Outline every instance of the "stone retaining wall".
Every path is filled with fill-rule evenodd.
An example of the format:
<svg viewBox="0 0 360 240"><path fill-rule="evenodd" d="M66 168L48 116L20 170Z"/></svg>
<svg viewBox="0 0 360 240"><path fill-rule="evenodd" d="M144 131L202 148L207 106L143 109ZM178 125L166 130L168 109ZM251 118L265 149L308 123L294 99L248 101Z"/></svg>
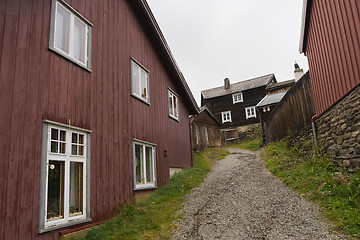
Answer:
<svg viewBox="0 0 360 240"><path fill-rule="evenodd" d="M360 168L360 84L331 108L316 120L317 134L317 138L319 142L325 149L329 155L338 166L346 167L350 171L354 171Z"/></svg>

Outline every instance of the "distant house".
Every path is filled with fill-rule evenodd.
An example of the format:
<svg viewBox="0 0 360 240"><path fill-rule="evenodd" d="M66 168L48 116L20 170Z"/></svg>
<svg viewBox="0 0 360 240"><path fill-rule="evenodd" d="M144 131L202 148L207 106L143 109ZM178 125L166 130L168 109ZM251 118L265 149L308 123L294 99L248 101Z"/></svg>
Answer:
<svg viewBox="0 0 360 240"><path fill-rule="evenodd" d="M0 143L1 156L0 181L0 239L58 239L63 233L97 224L114 216L122 204L132 201L134 194L155 189L169 182L171 168L192 167L189 115L198 114L198 107L145 0L43 0L1 1L0 40Z"/></svg>
<svg viewBox="0 0 360 240"><path fill-rule="evenodd" d="M360 63L360 1L356 0L339 1L335 0L321 1L323 0L304 0L303 13L300 43L300 52L306 54L309 64L310 76L316 114L317 138L337 164L353 169L360 167Z"/></svg>
<svg viewBox="0 0 360 240"><path fill-rule="evenodd" d="M230 81L227 77L224 81L224 86L201 91L201 106L206 106L218 121L222 123L221 129L236 129L237 127L260 123L260 120L256 112L256 106L259 102L266 94L266 89L271 83L275 83L277 82L274 74L271 74L259 77L248 80L230 84Z"/></svg>
<svg viewBox="0 0 360 240"><path fill-rule="evenodd" d="M205 147L220 147L221 145L220 128L221 124L212 114L206 107L201 107L199 113L196 115L191 117L190 120L192 132L192 143L193 149L202 149Z"/></svg>
<svg viewBox="0 0 360 240"><path fill-rule="evenodd" d="M266 130L265 132L266 123L271 115L272 111L278 103L279 103L286 93L295 83L302 75L303 72L296 63L295 66L295 79L279 82L269 84L266 88L267 95L256 105L257 112L259 117L262 129L263 137L263 141L264 143L266 138L265 135Z"/></svg>

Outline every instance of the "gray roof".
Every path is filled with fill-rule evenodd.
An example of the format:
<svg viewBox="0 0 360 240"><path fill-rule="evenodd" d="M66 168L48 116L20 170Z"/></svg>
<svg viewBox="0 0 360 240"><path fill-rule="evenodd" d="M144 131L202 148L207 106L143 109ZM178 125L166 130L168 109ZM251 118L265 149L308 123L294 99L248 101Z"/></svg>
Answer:
<svg viewBox="0 0 360 240"><path fill-rule="evenodd" d="M295 79L291 79L291 80L284 81L275 83L271 83L268 85L266 89L270 90L273 89L280 88L288 86L291 86L295 84Z"/></svg>
<svg viewBox="0 0 360 240"><path fill-rule="evenodd" d="M203 98L207 99L222 96L239 92L267 85L275 76L274 74L270 74L263 76L244 81L239 82L232 84L231 84L229 89L225 89L224 86L214 88L206 90L203 90L201 93Z"/></svg>
<svg viewBox="0 0 360 240"><path fill-rule="evenodd" d="M267 95L255 106L257 107L261 107L271 105L280 102L283 97L286 93L288 91L284 91L279 93Z"/></svg>

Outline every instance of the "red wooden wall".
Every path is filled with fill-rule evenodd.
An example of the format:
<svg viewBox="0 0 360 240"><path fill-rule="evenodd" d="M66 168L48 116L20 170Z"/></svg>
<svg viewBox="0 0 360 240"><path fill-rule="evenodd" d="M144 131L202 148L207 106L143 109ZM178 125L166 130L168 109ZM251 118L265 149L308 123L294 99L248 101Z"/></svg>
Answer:
<svg viewBox="0 0 360 240"><path fill-rule="evenodd" d="M169 167L191 167L191 150L189 121L188 116L194 112L194 108L188 106L189 98L165 63L162 51L149 34L150 30L141 22L140 15L131 1L121 0L66 0L69 4L94 25L92 30L91 73L76 65L48 49L51 0L0 0L0 180L0 239L58 239L59 235L58 231L42 234L38 233L42 121L46 119L66 124L70 118L73 126L91 130L91 218L96 222L110 218L122 203L133 198L133 166L131 142L135 138L156 144L157 176L158 185L164 185L169 180ZM130 96L130 60L132 56L150 71L150 106ZM178 122L168 117L167 87L174 90L179 96L179 105L180 121ZM163 157L166 149L168 157Z"/></svg>
<svg viewBox="0 0 360 240"><path fill-rule="evenodd" d="M305 51L308 58L310 72L314 96L314 102L317 115L321 114L325 111L338 100L360 83L360 1L356 0L339 1L337 0L313 0L308 6L309 14L307 20L307 24L305 44Z"/></svg>

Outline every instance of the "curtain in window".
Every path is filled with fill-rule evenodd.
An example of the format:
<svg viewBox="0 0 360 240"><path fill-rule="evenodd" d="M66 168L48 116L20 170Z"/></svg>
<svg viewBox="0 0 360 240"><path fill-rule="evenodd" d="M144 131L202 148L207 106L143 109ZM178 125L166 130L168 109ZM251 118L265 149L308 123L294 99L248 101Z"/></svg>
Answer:
<svg viewBox="0 0 360 240"><path fill-rule="evenodd" d="M70 17L71 17L70 13L65 10L62 6L58 5L57 6L56 16L55 21L56 21L55 34L55 39L54 39L56 47L67 53L69 53L69 43L68 38L69 40Z"/></svg>
<svg viewBox="0 0 360 240"><path fill-rule="evenodd" d="M76 59L84 63L85 63L85 57L86 37L86 25L79 21L78 19L74 18L74 25L73 44L73 54Z"/></svg>

